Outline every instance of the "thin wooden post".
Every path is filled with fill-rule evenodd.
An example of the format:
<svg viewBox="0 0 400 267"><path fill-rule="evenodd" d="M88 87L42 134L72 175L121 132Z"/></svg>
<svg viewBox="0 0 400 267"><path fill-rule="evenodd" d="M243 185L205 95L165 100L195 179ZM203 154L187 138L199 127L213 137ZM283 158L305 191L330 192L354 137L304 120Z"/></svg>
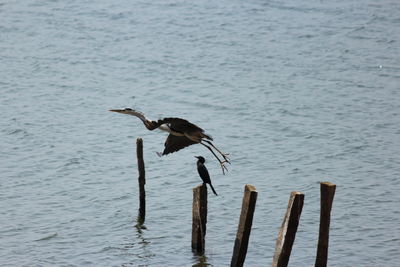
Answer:
<svg viewBox="0 0 400 267"><path fill-rule="evenodd" d="M251 185L247 184L245 187L240 218L238 228L237 234L234 247L233 254L231 262L231 267L239 267L243 266L245 259L247 251L249 238L251 230L252 222L258 193L255 187Z"/></svg>
<svg viewBox="0 0 400 267"><path fill-rule="evenodd" d="M206 233L207 213L207 188L205 183L194 188L193 189L193 194L192 217L192 250L200 254L203 254L205 249L205 237Z"/></svg>
<svg viewBox="0 0 400 267"><path fill-rule="evenodd" d="M288 264L292 248L295 238L301 214L304 201L304 194L297 191L290 192L291 193L286 213L282 224L280 229L276 243L275 253L273 258L272 267L284 267L288 266Z"/></svg>
<svg viewBox="0 0 400 267"><path fill-rule="evenodd" d="M137 151L136 149L137 154L137 158L139 175L138 179L139 187L139 199L140 203L139 210L139 215L138 220L140 224L144 223L145 219L146 208L145 205L145 167L143 157L143 141L141 138L137 138L136 145Z"/></svg>
<svg viewBox="0 0 400 267"><path fill-rule="evenodd" d="M329 234L331 213L332 205L336 187L336 185L328 182L321 182L320 186L321 198L320 219L319 236L317 252L315 267L327 267L328 256Z"/></svg>

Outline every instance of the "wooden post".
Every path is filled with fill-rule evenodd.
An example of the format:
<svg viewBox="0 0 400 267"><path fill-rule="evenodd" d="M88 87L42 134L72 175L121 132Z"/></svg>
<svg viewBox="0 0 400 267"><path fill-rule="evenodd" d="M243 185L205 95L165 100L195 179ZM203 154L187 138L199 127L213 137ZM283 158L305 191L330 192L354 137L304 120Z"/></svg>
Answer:
<svg viewBox="0 0 400 267"><path fill-rule="evenodd" d="M205 237L206 233L207 213L207 188L205 183L194 188L193 189L193 195L192 218L192 250L200 254L203 254L205 249Z"/></svg>
<svg viewBox="0 0 400 267"><path fill-rule="evenodd" d="M251 230L252 223L257 197L257 192L255 187L251 185L247 184L245 187L240 218L238 228L237 234L234 247L233 254L231 262L231 267L239 267L243 266L245 259L247 251L249 238Z"/></svg>
<svg viewBox="0 0 400 267"><path fill-rule="evenodd" d="M143 157L143 141L141 138L137 138L136 147L137 145L137 158L139 175L138 179L139 185L139 199L140 203L139 210L139 215L138 220L140 224L143 224L145 220L145 169Z"/></svg>
<svg viewBox="0 0 400 267"><path fill-rule="evenodd" d="M289 259L297 230L304 201L304 194L297 191L290 192L291 193L286 213L282 224L280 229L276 243L275 253L273 258L272 267L284 267L288 266Z"/></svg>
<svg viewBox="0 0 400 267"><path fill-rule="evenodd" d="M315 267L327 267L328 254L329 236L330 220L332 204L335 192L336 185L328 182L321 182L320 186L321 196L320 221L319 236L316 261L315 263Z"/></svg>

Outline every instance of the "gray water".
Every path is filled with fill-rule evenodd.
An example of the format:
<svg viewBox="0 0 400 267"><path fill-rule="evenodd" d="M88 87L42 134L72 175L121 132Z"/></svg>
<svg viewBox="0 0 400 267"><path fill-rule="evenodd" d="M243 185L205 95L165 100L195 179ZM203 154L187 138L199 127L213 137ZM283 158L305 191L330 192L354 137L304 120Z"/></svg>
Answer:
<svg viewBox="0 0 400 267"><path fill-rule="evenodd" d="M400 243L399 177L400 173L400 4L397 0L368 1L260 1L60 1L4 1L0 2L0 150L0 266L191 266L201 262L214 266L228 266L231 258L245 183L253 184L259 193L245 266L267 266L271 264L276 238L291 191L298 190L305 194L304 207L290 262L290 266L313 266L315 259L319 222L319 183L324 180L337 184L332 213L329 259L329 266L398 266ZM229 172L224 176L210 152L200 145L194 145L179 152L160 158L154 153L162 150L166 135L160 131L148 132L137 118L109 112L108 108L136 108L152 119L173 116L185 118L205 129L214 139L217 146L230 155ZM199 257L190 252L192 188L201 183L194 164L198 155L204 155L218 198L210 193L205 257ZM143 138L147 180L147 215L144 229L135 229L138 205L137 170L135 144L138 137Z"/></svg>

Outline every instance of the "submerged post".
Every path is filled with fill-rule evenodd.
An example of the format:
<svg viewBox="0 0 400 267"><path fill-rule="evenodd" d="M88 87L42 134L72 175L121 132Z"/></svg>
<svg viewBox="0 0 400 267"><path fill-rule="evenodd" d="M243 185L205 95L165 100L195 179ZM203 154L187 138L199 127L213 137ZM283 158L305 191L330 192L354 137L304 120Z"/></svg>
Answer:
<svg viewBox="0 0 400 267"><path fill-rule="evenodd" d="M321 196L320 220L319 235L317 254L315 267L327 267L328 256L329 234L330 223L331 211L334 195L335 193L336 185L328 182L321 182L320 186Z"/></svg>
<svg viewBox="0 0 400 267"><path fill-rule="evenodd" d="M255 187L250 184L245 185L244 197L243 197L241 213L238 228L237 234L234 247L233 254L230 267L239 267L243 266L245 259L247 251L249 238L251 230L252 222L258 193Z"/></svg>
<svg viewBox="0 0 400 267"><path fill-rule="evenodd" d="M277 238L275 252L273 259L272 267L284 267L288 266L289 259L297 230L304 201L304 194L297 191L290 192L291 193L286 213Z"/></svg>
<svg viewBox="0 0 400 267"><path fill-rule="evenodd" d="M140 203L139 210L139 215L138 219L139 223L144 223L145 219L145 169L143 157L143 141L141 138L137 138L136 146L137 150L137 158L139 175L138 179L139 187L139 199Z"/></svg>
<svg viewBox="0 0 400 267"><path fill-rule="evenodd" d="M207 188L205 182L203 184L193 188L193 195L192 218L192 250L200 254L204 253L205 247L206 224L207 222Z"/></svg>

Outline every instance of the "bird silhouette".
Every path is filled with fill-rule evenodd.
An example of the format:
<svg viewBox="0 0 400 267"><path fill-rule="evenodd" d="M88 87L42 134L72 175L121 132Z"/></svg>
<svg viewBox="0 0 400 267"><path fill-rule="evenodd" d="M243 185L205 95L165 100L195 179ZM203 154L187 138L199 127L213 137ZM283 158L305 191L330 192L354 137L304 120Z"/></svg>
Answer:
<svg viewBox="0 0 400 267"><path fill-rule="evenodd" d="M224 174L224 170L228 170L224 163L230 163L228 156L229 155L222 152L212 144L213 138L209 135L207 135L203 129L192 123L184 119L178 118L166 118L155 121L146 118L143 113L129 108L123 109L111 109L110 111L134 116L140 119L148 130L160 129L169 133L164 145L165 147L163 152L157 153L160 156L169 154L180 150L193 144L201 144L211 151L220 164ZM220 159L213 150L214 149L221 155L223 159Z"/></svg>
<svg viewBox="0 0 400 267"><path fill-rule="evenodd" d="M200 176L203 181L204 184L209 184L212 190L215 195L218 195L215 190L211 182L210 178L209 173L205 165L204 166L205 161L204 157L200 156L196 156L197 159L198 157L197 165L197 169Z"/></svg>

